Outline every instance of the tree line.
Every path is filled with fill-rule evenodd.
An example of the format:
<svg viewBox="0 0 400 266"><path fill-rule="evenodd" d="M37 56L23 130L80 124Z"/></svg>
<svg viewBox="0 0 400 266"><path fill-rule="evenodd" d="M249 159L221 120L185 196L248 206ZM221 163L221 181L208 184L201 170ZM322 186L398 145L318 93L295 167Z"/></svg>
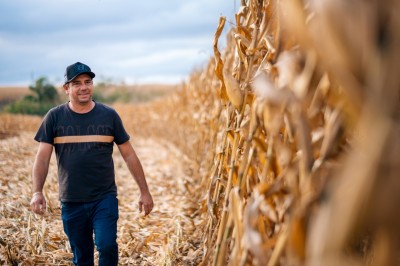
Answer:
<svg viewBox="0 0 400 266"><path fill-rule="evenodd" d="M4 111L6 112L18 114L43 115L47 114L47 111L61 102L61 98L54 85L49 82L46 77L40 77L35 81L34 85L29 86L30 94L25 96L21 99L13 102L4 107Z"/></svg>

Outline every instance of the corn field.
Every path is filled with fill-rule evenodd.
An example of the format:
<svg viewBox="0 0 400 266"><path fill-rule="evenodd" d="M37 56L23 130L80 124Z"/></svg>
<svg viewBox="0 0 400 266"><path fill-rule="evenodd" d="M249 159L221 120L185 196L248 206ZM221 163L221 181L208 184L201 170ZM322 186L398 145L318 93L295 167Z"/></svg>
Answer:
<svg viewBox="0 0 400 266"><path fill-rule="evenodd" d="M400 216L397 205L400 201L400 26L400 2L393 0L370 1L320 0L242 0L233 22L220 17L213 42L214 55L203 69L192 72L188 82L171 95L140 105L115 105L135 143L135 137L151 189L155 195L155 211L147 218L140 217L128 202L134 201L130 191L136 191L120 158L115 154L122 215L119 222L120 261L122 265L244 265L400 265ZM0 263L8 265L67 265L71 257L60 222L54 166L44 194L53 201L47 219L29 213L30 182L29 165L33 160L32 139L36 124L21 129L17 119L2 115L0 132L1 178L0 192L4 200L1 206ZM228 26L227 45L222 51L218 44L224 30ZM33 119L19 117L31 123L40 123Z"/></svg>

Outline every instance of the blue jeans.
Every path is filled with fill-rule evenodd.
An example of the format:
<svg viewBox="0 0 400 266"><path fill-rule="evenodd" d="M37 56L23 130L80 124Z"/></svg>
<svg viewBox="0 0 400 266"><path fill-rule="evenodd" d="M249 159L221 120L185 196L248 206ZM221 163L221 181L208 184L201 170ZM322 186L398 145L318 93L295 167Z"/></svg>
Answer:
<svg viewBox="0 0 400 266"><path fill-rule="evenodd" d="M80 266L89 265L94 265L94 243L99 253L99 266L109 266L118 265L118 246L116 241L117 237L118 205L118 200L115 195L109 195L104 198L91 202L82 203L66 202L61 202L62 218L64 231L68 237L74 256L73 263ZM93 239L93 232L94 234L94 242Z"/></svg>

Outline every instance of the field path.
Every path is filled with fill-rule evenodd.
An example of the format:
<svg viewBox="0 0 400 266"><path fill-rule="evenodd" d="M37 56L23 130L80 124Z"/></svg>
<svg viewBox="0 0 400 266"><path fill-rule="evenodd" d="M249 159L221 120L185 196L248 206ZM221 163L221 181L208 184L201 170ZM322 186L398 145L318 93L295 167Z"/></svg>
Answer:
<svg viewBox="0 0 400 266"><path fill-rule="evenodd" d="M132 177L129 173L119 152L114 153L120 204L119 236L123 237L123 242L120 246L121 253L127 250L126 262L133 263L138 266L143 261L145 265L160 265L175 260L179 253L179 249L182 244L187 245L184 249L188 249L190 254L186 255L187 261L181 265L187 265L197 253L190 242L182 243L183 240L191 239L193 241L193 236L188 234L194 231L196 226L195 221L189 217L197 208L197 202L193 202L187 191L188 177L185 172L183 165L187 161L184 155L169 143L159 141L152 139L141 139L132 142L142 163L155 205L152 213L147 217L138 214L137 204L139 195L138 188ZM132 241L136 247L132 250ZM121 261L125 260L123 253Z"/></svg>
<svg viewBox="0 0 400 266"><path fill-rule="evenodd" d="M189 218L191 213L195 212L198 206L189 196L186 189L187 179L183 165L186 161L185 157L173 146L166 142L153 139L138 138L131 141L142 163L155 204L153 211L149 216L145 217L139 213L137 205L139 194L137 185L128 170L115 145L114 152L114 159L120 206L120 213L118 239L121 265L160 265L172 262L176 265L189 265L198 255L197 244L186 240L190 238L194 240L190 234L196 229L195 219ZM11 265L10 261L14 260L25 265L45 263L49 265L68 265L71 257L68 242L63 232L58 199L58 189L55 158L54 153L44 191L48 202L48 211L44 217L32 214L29 210L29 203L31 192L31 169L38 144L33 140L34 132L22 132L20 135L0 140L0 194L3 202L0 209L0 265ZM184 249L186 254L177 254Z"/></svg>

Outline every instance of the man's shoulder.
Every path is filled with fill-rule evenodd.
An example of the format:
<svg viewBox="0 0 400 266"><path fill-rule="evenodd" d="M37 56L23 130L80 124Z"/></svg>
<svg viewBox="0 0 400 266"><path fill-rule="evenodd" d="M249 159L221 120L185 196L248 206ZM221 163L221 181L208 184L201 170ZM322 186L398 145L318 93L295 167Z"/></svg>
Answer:
<svg viewBox="0 0 400 266"><path fill-rule="evenodd" d="M112 107L103 103L96 102L96 107L99 111L108 112L116 113L116 110Z"/></svg>
<svg viewBox="0 0 400 266"><path fill-rule="evenodd" d="M51 108L48 112L48 114L56 114L60 112L62 112L68 109L67 104L68 103L64 103L62 104L61 104Z"/></svg>

